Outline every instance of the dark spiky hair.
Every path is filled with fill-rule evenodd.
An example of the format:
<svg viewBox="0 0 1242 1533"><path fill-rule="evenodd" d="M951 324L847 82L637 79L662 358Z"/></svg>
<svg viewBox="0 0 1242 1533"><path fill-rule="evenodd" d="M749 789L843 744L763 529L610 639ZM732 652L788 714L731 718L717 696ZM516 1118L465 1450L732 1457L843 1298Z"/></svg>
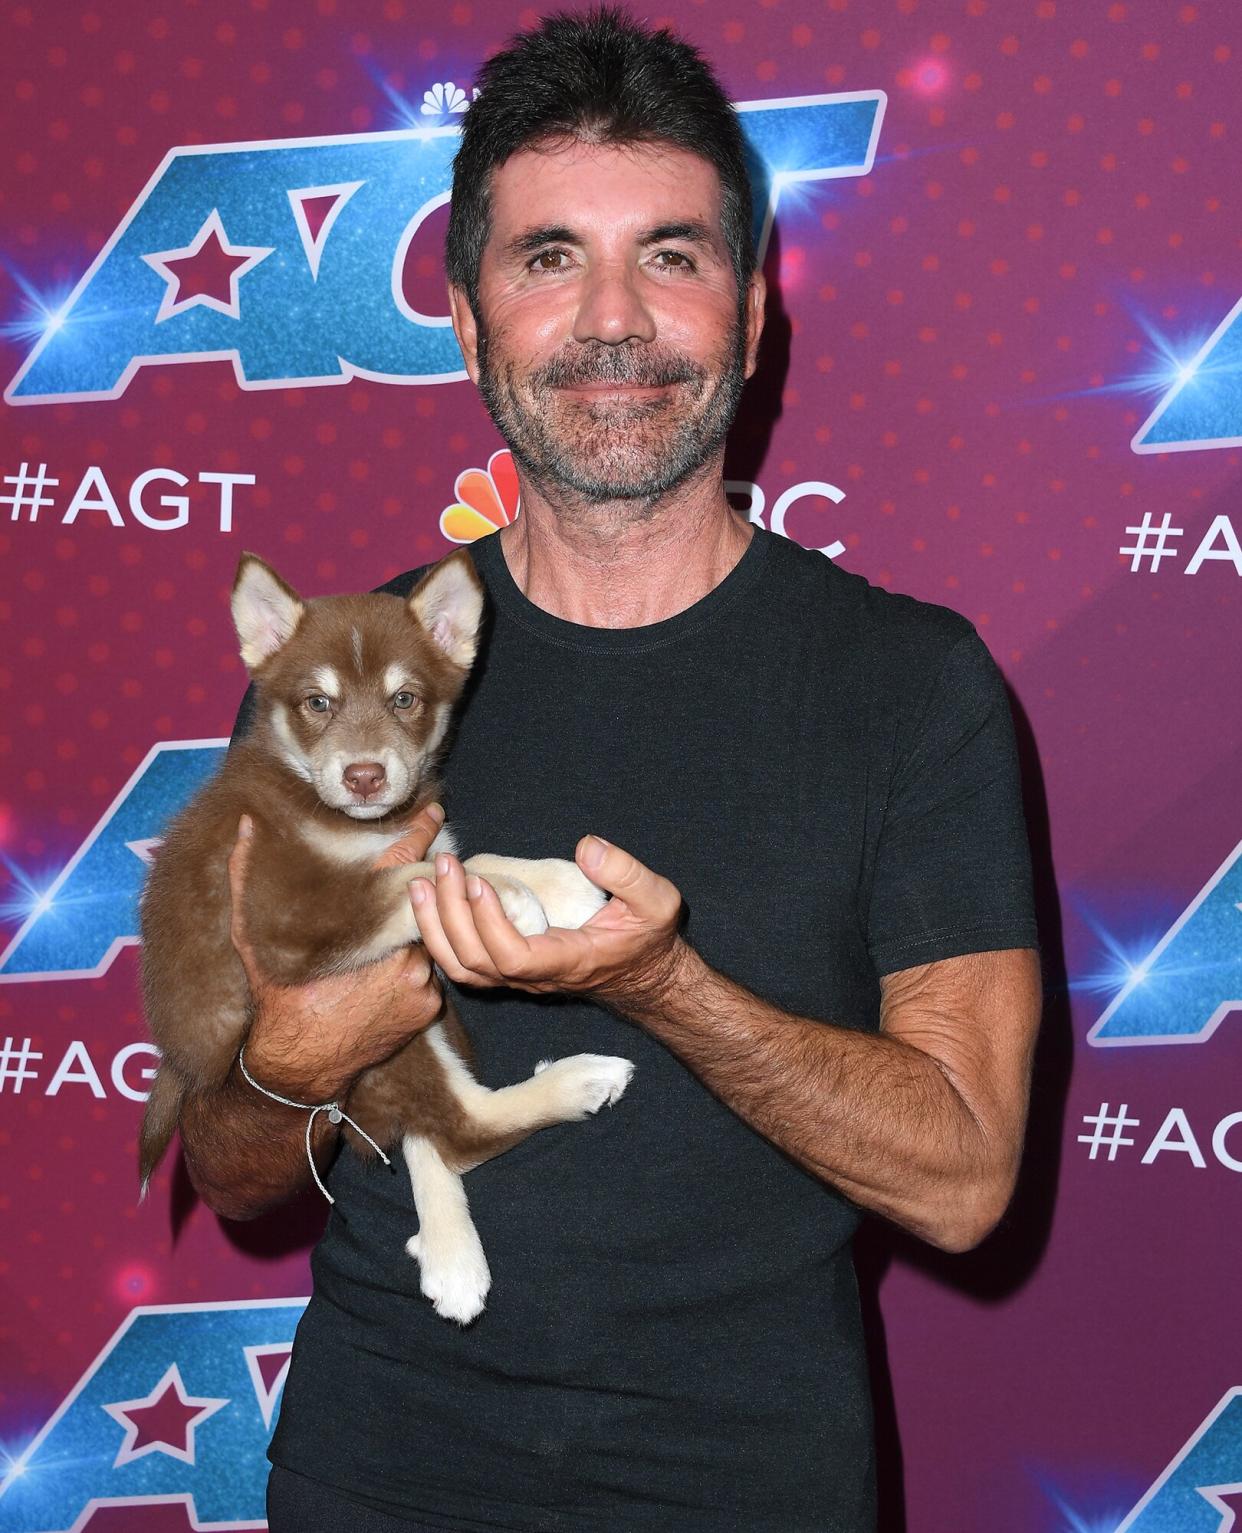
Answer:
<svg viewBox="0 0 1242 1533"><path fill-rule="evenodd" d="M476 314L480 263L490 230L490 174L520 149L560 139L609 144L668 144L698 155L716 168L722 188L722 230L741 292L755 269L751 198L741 130L732 107L700 52L665 29L651 31L617 8L601 7L580 13L558 13L518 36L484 65L477 80L480 92L465 114L460 145L454 161L452 197L446 245L448 280L465 291Z"/></svg>

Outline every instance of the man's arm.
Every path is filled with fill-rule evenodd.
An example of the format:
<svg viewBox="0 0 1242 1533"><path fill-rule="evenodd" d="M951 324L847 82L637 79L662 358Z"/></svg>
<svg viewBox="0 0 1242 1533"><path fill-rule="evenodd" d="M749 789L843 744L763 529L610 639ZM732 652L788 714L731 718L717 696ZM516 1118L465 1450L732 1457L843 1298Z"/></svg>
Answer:
<svg viewBox="0 0 1242 1533"><path fill-rule="evenodd" d="M253 1018L245 1043L247 1069L265 1088L308 1106L344 1098L358 1073L388 1057L441 1014L444 1001L425 950L416 944L361 970L294 988L272 985L260 972L238 917L251 839L243 832L229 860L233 913L233 940L245 966L251 990ZM179 1123L187 1166L196 1191L214 1212L230 1219L253 1218L311 1183L305 1140L307 1113L270 1100L245 1080L236 1062L222 1086L186 1098ZM405 837L379 860L382 866L421 861L444 819L436 805L414 818ZM321 1171L332 1155L339 1133L321 1113L315 1120L312 1142Z"/></svg>
<svg viewBox="0 0 1242 1533"><path fill-rule="evenodd" d="M792 1015L774 1007L711 968L683 942L661 990L640 996L632 1017L673 1050L726 1105L801 1165L851 1198L944 1250L964 1251L979 1243L999 1221L1012 1195L1023 1141L1033 1045L1041 1006L1037 954L1028 948L973 954L906 969L882 978L881 1032L873 1034Z"/></svg>
<svg viewBox="0 0 1242 1533"><path fill-rule="evenodd" d="M962 1251L978 1243L999 1220L1012 1193L1025 1126L1032 1054L1040 1010L1039 960L1031 948L967 955L899 971L882 978L881 1032L871 1034L785 1013L710 968L677 933L681 899L675 887L621 850L590 836L579 845L579 866L614 898L584 928L524 939L507 921L490 886L466 877L455 859L440 859L435 886L419 881L412 890L427 950L458 983L589 994L639 1023L673 1050L722 1101L793 1159L855 1200L945 1250Z"/></svg>

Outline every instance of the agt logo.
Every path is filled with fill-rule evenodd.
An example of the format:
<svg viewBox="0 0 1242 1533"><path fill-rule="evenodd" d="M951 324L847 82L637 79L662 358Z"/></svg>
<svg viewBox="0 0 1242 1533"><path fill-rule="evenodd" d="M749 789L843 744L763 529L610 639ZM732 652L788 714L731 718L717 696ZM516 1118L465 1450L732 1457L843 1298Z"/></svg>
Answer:
<svg viewBox="0 0 1242 1533"><path fill-rule="evenodd" d="M24 882L26 916L0 956L0 981L87 978L105 973L121 948L138 943L138 904L149 861L168 821L185 806L223 760L227 739L160 742L151 748L75 855L44 890Z"/></svg>
<svg viewBox="0 0 1242 1533"><path fill-rule="evenodd" d="M182 1503L192 1528L245 1529L265 1527L266 1451L287 1373L294 1333L305 1299L225 1302L134 1308L48 1422L21 1452L0 1457L0 1533L78 1533L100 1508Z"/></svg>
<svg viewBox="0 0 1242 1533"><path fill-rule="evenodd" d="M140 366L227 358L245 389L338 384L356 376L403 385L448 382L465 376L448 316L414 309L402 289L406 253L426 218L449 201L458 127L434 126L384 133L172 149L64 305L39 314L41 337L4 394L11 405L120 397ZM870 173L887 97L880 91L773 99L738 104L755 196L755 232L761 257L779 204L803 183Z"/></svg>
<svg viewBox="0 0 1242 1533"><path fill-rule="evenodd" d="M1242 845L1240 841L1145 960L1127 966L1123 986L1089 1032L1088 1041L1097 1047L1202 1043L1210 1038L1227 1015L1242 1008Z"/></svg>
<svg viewBox="0 0 1242 1533"><path fill-rule="evenodd" d="M1149 1490L1118 1527L1115 1533L1226 1533L1235 1526L1242 1503L1242 1388L1232 1388L1226 1393Z"/></svg>

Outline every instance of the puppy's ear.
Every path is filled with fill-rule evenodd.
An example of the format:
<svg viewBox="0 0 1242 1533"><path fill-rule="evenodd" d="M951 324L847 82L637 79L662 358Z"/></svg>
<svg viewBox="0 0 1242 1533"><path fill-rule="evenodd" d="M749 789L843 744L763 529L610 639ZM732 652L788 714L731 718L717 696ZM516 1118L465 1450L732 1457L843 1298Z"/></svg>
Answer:
<svg viewBox="0 0 1242 1533"><path fill-rule="evenodd" d="M464 549L453 553L438 563L422 580L408 599L408 609L441 649L459 666L468 669L475 657L483 609L484 591L469 553Z"/></svg>
<svg viewBox="0 0 1242 1533"><path fill-rule="evenodd" d="M232 617L239 637L241 658L252 673L289 641L305 610L302 600L261 558L243 552L235 579L231 600Z"/></svg>

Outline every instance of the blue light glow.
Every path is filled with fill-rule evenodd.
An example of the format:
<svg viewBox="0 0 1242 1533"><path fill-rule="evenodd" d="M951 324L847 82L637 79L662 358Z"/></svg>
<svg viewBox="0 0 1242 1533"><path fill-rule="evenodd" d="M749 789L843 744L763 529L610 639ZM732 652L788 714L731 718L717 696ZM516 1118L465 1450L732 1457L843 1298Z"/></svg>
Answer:
<svg viewBox="0 0 1242 1533"><path fill-rule="evenodd" d="M1162 394L1175 384L1187 384L1204 376L1239 371L1239 364L1207 359L1204 354L1213 327L1204 326L1197 332L1175 342L1136 308L1132 314L1151 342L1151 361L1147 367L1114 386L1132 392Z"/></svg>
<svg viewBox="0 0 1242 1533"><path fill-rule="evenodd" d="M0 921L24 921L33 915L41 915L52 909L55 902L51 891L59 872L59 868L33 875L27 873L8 857L0 853L0 861L7 870L11 881L9 887L0 894Z"/></svg>
<svg viewBox="0 0 1242 1533"><path fill-rule="evenodd" d="M1069 981L1068 989L1097 995L1115 995L1144 983L1158 970L1163 975L1190 972L1184 969L1167 968L1156 963L1154 951L1163 933L1159 929L1126 945L1113 936L1089 910L1077 904L1077 912L1099 939L1104 949L1099 968Z"/></svg>
<svg viewBox="0 0 1242 1533"><path fill-rule="evenodd" d="M0 324L0 335L23 344L30 344L60 330L66 322L66 304L72 289L72 283L63 283L45 293L40 293L26 277L6 261L5 269L24 295L23 300L14 318Z"/></svg>
<svg viewBox="0 0 1242 1533"><path fill-rule="evenodd" d="M0 1492L10 1483L24 1477L29 1471L29 1461L34 1445L33 1440L28 1442L15 1454L6 1444L0 1443Z"/></svg>
<svg viewBox="0 0 1242 1533"><path fill-rule="evenodd" d="M1037 1471L1032 1471L1034 1477L1043 1492L1063 1519L1050 1533L1114 1533L1126 1515L1129 1501L1121 1501L1115 1510L1087 1513L1076 1509L1046 1475ZM1118 1488L1114 1487L1113 1492L1091 1498L1098 1504L1107 1496L1110 1501Z"/></svg>

